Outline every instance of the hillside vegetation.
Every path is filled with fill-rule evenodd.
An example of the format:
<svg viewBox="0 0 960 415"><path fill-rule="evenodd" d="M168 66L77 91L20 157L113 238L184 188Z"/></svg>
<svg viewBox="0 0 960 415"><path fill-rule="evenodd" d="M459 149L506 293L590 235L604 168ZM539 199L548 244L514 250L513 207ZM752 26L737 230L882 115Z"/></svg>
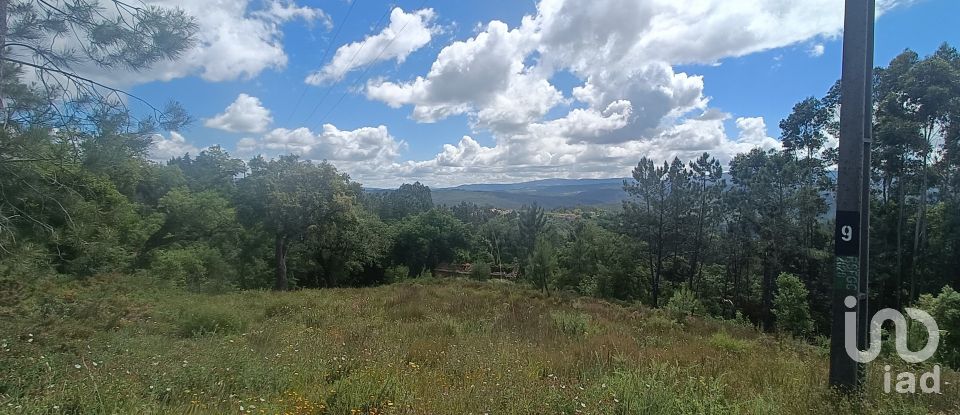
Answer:
<svg viewBox="0 0 960 415"><path fill-rule="evenodd" d="M575 413L592 414L679 413L809 414L814 413L955 413L960 410L957 372L944 371L944 394L923 396L882 395L881 374L872 372L863 407L831 393L826 384L827 360L824 348L762 334L742 323L688 317L561 294L548 296L512 283L428 279L372 288L308 290L289 292L246 291L219 295L193 294L148 277L115 276L73 281L6 282L0 289L0 413L113 413L478 414Z"/></svg>

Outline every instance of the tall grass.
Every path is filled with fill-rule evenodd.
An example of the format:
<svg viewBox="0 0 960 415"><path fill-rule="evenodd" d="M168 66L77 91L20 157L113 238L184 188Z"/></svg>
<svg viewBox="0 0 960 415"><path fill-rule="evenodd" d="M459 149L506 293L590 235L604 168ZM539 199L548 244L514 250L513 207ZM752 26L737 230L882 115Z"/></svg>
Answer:
<svg viewBox="0 0 960 415"><path fill-rule="evenodd" d="M313 290L284 293L252 291L218 295L192 293L145 278L115 276L77 282L43 280L0 287L17 287L18 294L1 293L0 311L0 413L137 413L446 414L469 413L523 414L534 413L603 414L665 413L669 414L960 413L957 372L945 371L943 395L904 396L882 394L882 363L874 364L863 400L849 400L831 392L826 383L827 362L823 348L764 335L740 324L691 318L676 324L669 316L639 307L614 306L599 300L556 295L548 296L510 284L463 281L415 281L377 288Z"/></svg>

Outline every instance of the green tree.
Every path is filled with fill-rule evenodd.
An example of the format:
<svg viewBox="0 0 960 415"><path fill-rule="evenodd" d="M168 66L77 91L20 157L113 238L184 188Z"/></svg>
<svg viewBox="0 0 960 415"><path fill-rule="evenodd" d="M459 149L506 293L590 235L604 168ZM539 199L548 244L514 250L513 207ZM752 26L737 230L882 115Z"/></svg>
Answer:
<svg viewBox="0 0 960 415"><path fill-rule="evenodd" d="M332 165L326 162L316 163L300 160L297 156L287 155L268 161L258 157L249 162L251 173L241 181L239 193L242 216L247 223L262 222L265 229L273 235L275 273L274 290L286 290L289 286L287 271L287 257L291 243L299 242L312 226L322 229L343 219L352 209L360 190L359 185L350 181L348 176L340 172Z"/></svg>
<svg viewBox="0 0 960 415"><path fill-rule="evenodd" d="M418 182L411 184L403 184L396 190L386 192L381 194L375 199L376 209L382 219L387 220L395 220L404 218L408 216L428 211L434 207L430 188Z"/></svg>
<svg viewBox="0 0 960 415"><path fill-rule="evenodd" d="M777 291L773 301L774 307L773 311L776 316L778 328L782 331L790 333L798 337L804 337L811 333L813 327L809 307L809 296L808 291L798 276L782 272L777 279Z"/></svg>
<svg viewBox="0 0 960 415"><path fill-rule="evenodd" d="M532 253L538 240L546 227L546 219L544 209L535 203L529 206L524 205L519 212L518 221L518 225L520 241L522 251L521 255L525 258Z"/></svg>
<svg viewBox="0 0 960 415"><path fill-rule="evenodd" d="M131 4L117 0L67 0L52 2L41 0L0 0L0 20L4 23L0 32L0 62L14 64L14 68L0 65L0 78L11 70L18 74L25 69L34 70L42 88L41 98L47 110L17 112L10 115L22 124L40 124L75 130L84 130L88 116L118 115L123 124L127 124L128 108L124 102L127 98L140 99L121 90L93 80L83 75L80 68L93 66L101 70L143 70L160 61L176 59L196 43L196 20L180 9ZM139 101L154 109L157 120L165 130L176 130L187 118L181 107L172 105L162 112L143 100ZM22 108L15 100L11 106L17 109Z"/></svg>
<svg viewBox="0 0 960 415"><path fill-rule="evenodd" d="M391 247L392 239L389 227L385 224L373 213L363 209L358 205L352 205L338 220L321 222L309 226L301 250L301 262L309 262L310 266L306 274L313 276L312 281L304 281L318 287L334 287L346 284L356 285L377 282L379 276L372 279L364 279L362 274L366 271L382 268Z"/></svg>
<svg viewBox="0 0 960 415"><path fill-rule="evenodd" d="M527 262L527 270L525 275L536 287L546 293L556 274L557 270L557 260L555 251L551 244L546 240L540 239L537 242Z"/></svg>
<svg viewBox="0 0 960 415"><path fill-rule="evenodd" d="M190 188L195 191L201 191L214 190L228 196L232 195L236 184L237 176L247 171L247 167L242 160L230 157L229 153L217 145L202 151L192 159L189 154L174 158L168 161L168 165L178 167L183 173Z"/></svg>
<svg viewBox="0 0 960 415"><path fill-rule="evenodd" d="M695 218L695 230L691 258L691 262L688 285L698 292L696 280L701 278L704 264L705 245L708 241L713 242L710 237L713 232L718 213L720 213L722 196L726 184L720 162L712 157L707 153L703 153L697 160L690 162L691 179L694 186L694 195L696 199Z"/></svg>
<svg viewBox="0 0 960 415"><path fill-rule="evenodd" d="M434 208L429 211L408 217L397 224L396 238L393 248L394 262L398 264L407 264L412 276L418 275L425 271L430 271L442 262L450 262L456 260L459 252L468 248L467 228L446 209Z"/></svg>

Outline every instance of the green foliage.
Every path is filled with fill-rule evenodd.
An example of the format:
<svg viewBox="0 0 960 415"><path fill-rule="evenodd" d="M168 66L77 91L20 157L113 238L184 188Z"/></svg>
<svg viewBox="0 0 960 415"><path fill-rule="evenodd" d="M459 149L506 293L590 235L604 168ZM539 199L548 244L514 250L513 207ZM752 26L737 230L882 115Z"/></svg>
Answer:
<svg viewBox="0 0 960 415"><path fill-rule="evenodd" d="M692 291L684 285L673 292L665 307L667 311L673 318L681 321L690 316L699 315L703 312L703 306Z"/></svg>
<svg viewBox="0 0 960 415"><path fill-rule="evenodd" d="M550 313L551 320L554 326L559 332L572 337L581 337L589 332L591 323L589 315L578 312L556 311Z"/></svg>
<svg viewBox="0 0 960 415"><path fill-rule="evenodd" d="M198 292L223 292L233 288L234 268L226 261L218 250L201 243L195 243L182 247L172 247L158 250L153 252L148 272L153 275L170 281L179 286Z"/></svg>
<svg viewBox="0 0 960 415"><path fill-rule="evenodd" d="M544 209L536 204L528 206L524 205L520 211L518 217L519 241L521 252L521 257L525 258L533 254L537 243L546 226L546 219Z"/></svg>
<svg viewBox="0 0 960 415"><path fill-rule="evenodd" d="M385 273L385 278L387 282L391 283L396 282L400 282L410 278L410 271L408 267L404 265L397 265L386 268Z"/></svg>
<svg viewBox="0 0 960 415"><path fill-rule="evenodd" d="M303 239L307 232L324 232L344 221L349 221L355 213L356 199L360 190L358 185L326 161L319 163L301 160L296 155L286 155L269 161L259 157L250 161L250 174L239 183L240 218L250 226L261 224L274 239L275 289L284 290L289 288L287 273L287 257L290 252L290 245Z"/></svg>
<svg viewBox="0 0 960 415"><path fill-rule="evenodd" d="M418 182L411 184L402 184L398 189L381 193L367 195L368 203L373 205L372 208L383 220L397 220L428 211L434 208L430 188Z"/></svg>
<svg viewBox="0 0 960 415"><path fill-rule="evenodd" d="M750 348L751 343L745 340L736 338L724 331L714 333L709 339L710 345L719 349L735 354L742 354Z"/></svg>
<svg viewBox="0 0 960 415"><path fill-rule="evenodd" d="M548 241L542 240L538 240L528 260L525 274L527 279L532 282L534 286L546 292L556 276L557 270L557 260L556 255L552 246Z"/></svg>
<svg viewBox="0 0 960 415"><path fill-rule="evenodd" d="M446 209L435 208L426 212L406 218L396 224L396 237L393 247L393 262L406 264L415 275L431 270L441 263L454 261L459 251L468 247L467 228Z"/></svg>
<svg viewBox="0 0 960 415"><path fill-rule="evenodd" d="M773 311L776 316L779 329L798 337L804 337L810 334L813 327L809 309L809 294L804 284L797 276L783 272L777 279L777 291L773 301L774 307Z"/></svg>
<svg viewBox="0 0 960 415"><path fill-rule="evenodd" d="M180 312L177 318L177 333L182 337L193 337L214 334L221 335L239 333L246 327L246 321L232 310L216 305L197 304Z"/></svg>
<svg viewBox="0 0 960 415"><path fill-rule="evenodd" d="M196 43L197 21L181 9L142 5L134 6L120 0L66 0L58 2L18 0L4 3L5 28L3 49L0 53L0 64L16 63L14 74L26 69L36 73L30 80L43 79L28 93L22 91L9 97L15 112L9 114L13 125L57 128L68 131L103 132L129 132L136 129L138 140L150 144L149 134L157 130L176 131L190 121L180 106L170 104L165 110L155 109L154 116L137 120L132 118L126 105L118 102L131 97L146 104L151 105L124 92L89 79L81 74L93 68L139 71L148 69L156 63L175 60ZM99 139L115 138L123 135L100 134ZM4 87L5 102L10 89Z"/></svg>
<svg viewBox="0 0 960 415"><path fill-rule="evenodd" d="M489 263L481 261L477 261L472 264L471 268L470 273L471 278L482 281L486 280L490 278L491 271L491 267Z"/></svg>
<svg viewBox="0 0 960 415"><path fill-rule="evenodd" d="M936 320L941 333L940 345L937 352L940 360L951 367L960 368L960 293L946 285L938 295L925 294L921 296L916 307L926 311Z"/></svg>

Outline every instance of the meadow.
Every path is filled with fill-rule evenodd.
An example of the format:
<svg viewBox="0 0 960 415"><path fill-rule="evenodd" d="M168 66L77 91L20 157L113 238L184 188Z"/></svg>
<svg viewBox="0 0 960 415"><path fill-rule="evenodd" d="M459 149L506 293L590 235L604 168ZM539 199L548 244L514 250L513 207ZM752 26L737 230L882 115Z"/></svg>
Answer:
<svg viewBox="0 0 960 415"><path fill-rule="evenodd" d="M827 353L825 347L761 332L744 322L677 316L643 307L557 293L545 294L513 283L430 279L369 288L344 288L287 292L245 291L216 295L192 293L152 278L115 275L82 280L1 281L0 292L0 413L33 414L226 414L801 414L856 413L911 414L960 412L959 375L946 369L942 395L882 394L882 364L873 364L864 396L849 398L832 392L827 385Z"/></svg>

